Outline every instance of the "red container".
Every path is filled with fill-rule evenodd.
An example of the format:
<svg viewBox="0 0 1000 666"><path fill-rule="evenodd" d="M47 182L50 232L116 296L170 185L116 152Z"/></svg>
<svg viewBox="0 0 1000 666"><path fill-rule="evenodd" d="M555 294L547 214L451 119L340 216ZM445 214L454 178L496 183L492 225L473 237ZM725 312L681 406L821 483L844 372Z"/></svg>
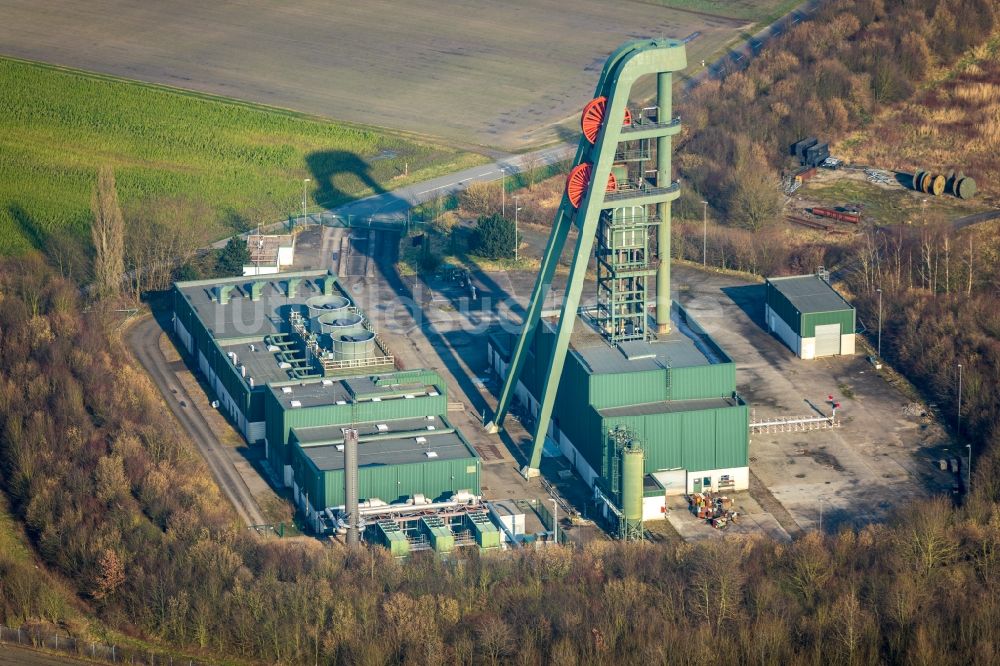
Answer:
<svg viewBox="0 0 1000 666"><path fill-rule="evenodd" d="M840 221L856 224L860 223L860 214L856 214L844 213L830 209L822 208L812 208L811 212L815 215L826 217Z"/></svg>

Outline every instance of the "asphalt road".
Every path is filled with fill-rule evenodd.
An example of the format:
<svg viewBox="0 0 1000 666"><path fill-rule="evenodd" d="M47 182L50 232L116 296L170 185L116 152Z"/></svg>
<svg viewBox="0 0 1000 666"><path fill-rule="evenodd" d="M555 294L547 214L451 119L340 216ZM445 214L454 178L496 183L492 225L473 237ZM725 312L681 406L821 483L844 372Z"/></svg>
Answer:
<svg viewBox="0 0 1000 666"><path fill-rule="evenodd" d="M576 148L575 144L563 143L558 145L515 156L506 157L485 165L475 167L352 202L331 210L332 214L347 219L349 215L352 220L369 219L374 222L398 220L405 216L407 210L419 204L461 192L476 182L493 182L532 168L539 168L571 159Z"/></svg>
<svg viewBox="0 0 1000 666"><path fill-rule="evenodd" d="M127 336L127 344L160 390L169 408L195 443L208 465L220 488L233 505L242 520L248 525L258 525L266 523L257 503L242 477L233 465L225 449L199 411L195 406L195 402L175 376L159 348L159 337L162 329L155 317L149 317L132 327Z"/></svg>

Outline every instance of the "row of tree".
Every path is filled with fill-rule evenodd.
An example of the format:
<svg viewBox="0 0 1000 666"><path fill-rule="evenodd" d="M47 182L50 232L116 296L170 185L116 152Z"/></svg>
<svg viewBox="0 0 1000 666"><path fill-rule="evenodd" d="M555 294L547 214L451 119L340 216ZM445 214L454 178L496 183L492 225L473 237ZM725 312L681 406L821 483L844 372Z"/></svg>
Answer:
<svg viewBox="0 0 1000 666"><path fill-rule="evenodd" d="M995 488L977 471L977 496L959 511L940 499L914 505L896 524L827 536L814 533L787 546L764 538L675 545L596 543L578 551L565 548L480 555L473 550L445 562L429 555L398 563L380 549L347 553L304 540L260 540L240 526L189 440L185 438L99 308L83 314L77 288L31 256L0 267L0 481L44 562L76 586L77 593L107 625L192 650L272 663L590 663L656 661L766 664L843 662L991 663L1000 637L1000 519ZM42 608L5 576L0 582L0 621L14 625L33 618L65 623L65 608Z"/></svg>

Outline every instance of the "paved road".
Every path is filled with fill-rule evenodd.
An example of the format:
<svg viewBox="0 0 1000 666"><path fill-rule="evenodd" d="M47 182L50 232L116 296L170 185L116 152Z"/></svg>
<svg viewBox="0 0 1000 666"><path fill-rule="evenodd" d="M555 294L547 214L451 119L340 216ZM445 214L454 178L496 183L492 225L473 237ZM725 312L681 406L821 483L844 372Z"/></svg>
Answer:
<svg viewBox="0 0 1000 666"><path fill-rule="evenodd" d="M194 401L168 364L159 347L159 337L162 329L155 317L149 317L132 327L127 336L127 344L158 387L170 409L195 443L205 459L220 488L233 505L242 520L248 525L258 525L266 523L257 503L242 477L233 465L225 449L195 405Z"/></svg>
<svg viewBox="0 0 1000 666"><path fill-rule="evenodd" d="M430 201L438 197L448 196L463 191L474 183L498 181L503 177L515 175L530 168L539 168L573 158L576 145L566 143L514 156L508 156L488 164L468 169L352 202L329 211L346 219L349 215L353 220L368 219L375 221L393 221L405 218L406 211L416 205Z"/></svg>

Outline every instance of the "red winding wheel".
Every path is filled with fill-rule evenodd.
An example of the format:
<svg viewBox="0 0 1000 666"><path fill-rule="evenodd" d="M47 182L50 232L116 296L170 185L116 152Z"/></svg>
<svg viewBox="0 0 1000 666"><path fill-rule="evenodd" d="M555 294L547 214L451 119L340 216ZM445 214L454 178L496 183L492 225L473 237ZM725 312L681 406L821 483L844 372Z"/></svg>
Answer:
<svg viewBox="0 0 1000 666"><path fill-rule="evenodd" d="M607 103L606 97L602 96L591 101L585 106L582 114L581 123L582 130L585 136L591 144L595 143L597 137L604 120ZM626 106L623 125L631 124L632 118L629 110Z"/></svg>
<svg viewBox="0 0 1000 666"><path fill-rule="evenodd" d="M593 168L591 163L584 162L578 165L571 170L567 182L567 194L574 208L578 208L589 187L592 175ZM614 191L617 187L616 177L610 172L607 184L606 191Z"/></svg>

